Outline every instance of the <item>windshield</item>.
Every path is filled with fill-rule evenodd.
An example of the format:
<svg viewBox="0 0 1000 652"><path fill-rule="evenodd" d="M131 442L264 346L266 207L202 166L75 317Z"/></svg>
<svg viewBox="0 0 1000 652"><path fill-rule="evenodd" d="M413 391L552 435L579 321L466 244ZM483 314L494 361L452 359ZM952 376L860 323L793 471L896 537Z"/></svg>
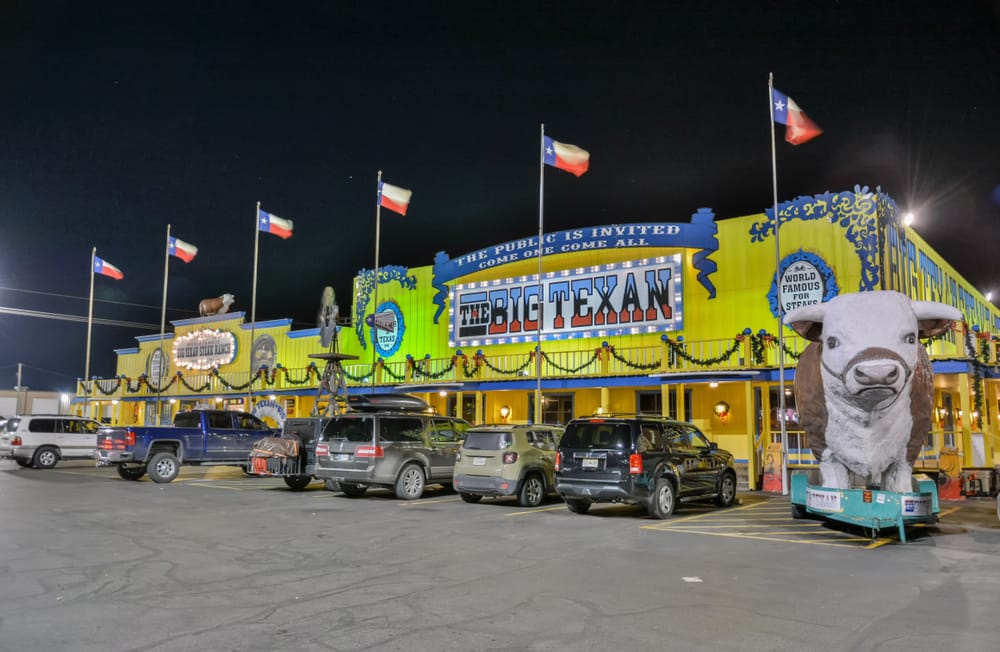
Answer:
<svg viewBox="0 0 1000 652"><path fill-rule="evenodd" d="M512 442L511 433L507 432L485 431L468 430L466 434L466 439L463 448L473 450L500 450L511 446Z"/></svg>
<svg viewBox="0 0 1000 652"><path fill-rule="evenodd" d="M631 428L629 424L621 423L617 424L604 422L583 422L569 425L560 440L559 444L560 448L581 449L606 449L627 450L631 449Z"/></svg>

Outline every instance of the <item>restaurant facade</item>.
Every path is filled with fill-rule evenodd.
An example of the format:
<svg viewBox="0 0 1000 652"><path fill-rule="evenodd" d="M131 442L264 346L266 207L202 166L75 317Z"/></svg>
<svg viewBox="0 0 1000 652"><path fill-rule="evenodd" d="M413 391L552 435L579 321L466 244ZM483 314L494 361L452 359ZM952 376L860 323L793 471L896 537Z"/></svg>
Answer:
<svg viewBox="0 0 1000 652"><path fill-rule="evenodd" d="M294 329L289 318L250 323L242 312L172 321L173 332L137 337L134 346L117 350L116 378L81 380L73 410L116 424L169 423L176 411L203 406L250 411L273 423L325 409L329 396L321 385L326 361L313 355L337 351L345 356L342 377L349 393L404 392L425 398L438 412L457 415L476 423L542 421L559 424L584 414L656 413L691 421L737 458L743 486L761 488L768 453L783 439L789 468L815 469L815 461L798 423L792 386L797 358L808 343L787 329L779 333L779 313L851 292L895 290L919 300L939 301L958 308L966 319L942 336L924 342L935 371L934 416L917 467L935 471L958 464L962 469L990 469L999 463L997 344L1000 313L903 221L897 204L885 193L859 188L798 198L778 204L779 232L771 208L759 214L723 219L703 207L683 221L598 225L544 234L540 255L538 236L526 236L455 256L439 251L422 267L381 266L377 273L362 269L355 280L349 320L342 320L334 343L325 347L319 328Z"/></svg>

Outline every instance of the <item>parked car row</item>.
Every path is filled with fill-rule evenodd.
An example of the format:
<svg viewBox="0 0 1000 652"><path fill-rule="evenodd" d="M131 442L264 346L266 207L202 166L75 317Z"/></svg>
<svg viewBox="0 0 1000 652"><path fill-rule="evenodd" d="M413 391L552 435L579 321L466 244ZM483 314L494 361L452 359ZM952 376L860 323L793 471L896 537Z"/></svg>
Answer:
<svg viewBox="0 0 1000 652"><path fill-rule="evenodd" d="M149 428L103 428L94 420L68 416L39 415L10 418L0 433L0 456L14 459L19 465L52 468L60 459L96 457L99 465L116 464L123 479L137 480L147 473L156 482L171 482L182 464L225 464L242 466L250 475L279 476L294 490L303 490L315 478L351 498L361 498L370 487L388 488L405 501L421 498L428 483L452 486L467 503L479 502L483 497L515 497L521 506L536 507L550 494L558 494L573 512L583 514L595 503L614 502L642 505L653 518L668 518L679 501L712 499L720 506L729 506L735 501L737 481L733 456L705 438L693 424L647 415L592 416L573 419L566 426L519 424L473 426L460 418L432 414L425 402L406 395L375 395L351 400L351 411L337 416L290 418L278 434L251 415L208 410L179 413L174 427Z"/></svg>

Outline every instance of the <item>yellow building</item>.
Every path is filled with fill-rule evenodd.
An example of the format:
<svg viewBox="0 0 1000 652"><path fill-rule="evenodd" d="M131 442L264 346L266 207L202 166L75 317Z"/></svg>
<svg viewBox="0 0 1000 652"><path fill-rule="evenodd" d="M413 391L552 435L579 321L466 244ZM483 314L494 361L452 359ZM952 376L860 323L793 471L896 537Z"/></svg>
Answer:
<svg viewBox="0 0 1000 652"><path fill-rule="evenodd" d="M545 234L541 261L537 236L520 238L456 256L438 252L430 265L416 268L381 267L376 293L371 269L359 272L349 324L338 328L338 351L358 358L343 365L349 392L403 391L424 397L438 410L479 422L535 420L537 394L541 390L540 419L552 423L591 413L660 413L692 421L739 460L744 484L758 489L767 445L780 439L779 406L784 403L789 465L812 468L815 463L797 423L792 384L797 356L807 343L787 329L779 333L778 285L785 310L850 292L893 289L917 299L940 301L961 309L966 321L941 338L924 342L935 366L935 421L917 467L936 469L942 450L956 449L965 468L993 467L1000 459L995 331L1000 331L1000 313L900 219L892 198L858 187L850 191L802 197L779 204L780 230L777 237L772 212L718 221L710 209L698 209L689 221L602 225ZM309 414L317 405L317 389L324 362L308 356L325 352L318 329L292 330L290 319L246 324L244 313L172 321L173 333L135 338L139 346L116 350L118 378L82 381L75 404L79 412L128 424L167 422L179 408L220 405L254 412L273 421Z"/></svg>

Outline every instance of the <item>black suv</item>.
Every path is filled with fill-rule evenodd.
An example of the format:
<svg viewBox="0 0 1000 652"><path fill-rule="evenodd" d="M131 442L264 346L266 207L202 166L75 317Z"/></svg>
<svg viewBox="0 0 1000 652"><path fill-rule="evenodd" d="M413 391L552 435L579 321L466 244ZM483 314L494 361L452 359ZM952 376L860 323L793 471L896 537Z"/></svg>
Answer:
<svg viewBox="0 0 1000 652"><path fill-rule="evenodd" d="M570 510L576 513L586 513L593 502L619 502L645 505L651 517L662 519L671 515L678 500L714 498L717 505L725 507L734 503L736 491L736 475L733 456L708 440L694 425L657 416L613 417L576 418L569 422L559 444L556 461L556 490L564 499Z"/></svg>

